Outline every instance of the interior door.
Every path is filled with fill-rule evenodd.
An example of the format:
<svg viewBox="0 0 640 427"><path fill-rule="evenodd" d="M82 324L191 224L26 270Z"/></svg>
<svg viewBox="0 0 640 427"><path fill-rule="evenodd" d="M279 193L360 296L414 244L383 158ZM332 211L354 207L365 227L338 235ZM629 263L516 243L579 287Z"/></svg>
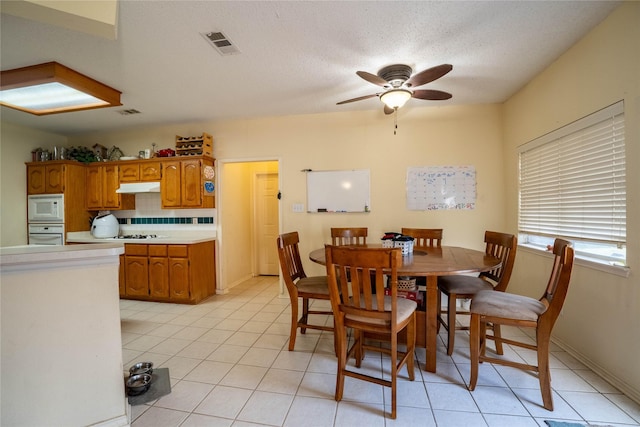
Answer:
<svg viewBox="0 0 640 427"><path fill-rule="evenodd" d="M277 197L278 193L278 173L262 173L256 175L256 246L258 275L279 275L279 267L276 243L279 227L279 202Z"/></svg>

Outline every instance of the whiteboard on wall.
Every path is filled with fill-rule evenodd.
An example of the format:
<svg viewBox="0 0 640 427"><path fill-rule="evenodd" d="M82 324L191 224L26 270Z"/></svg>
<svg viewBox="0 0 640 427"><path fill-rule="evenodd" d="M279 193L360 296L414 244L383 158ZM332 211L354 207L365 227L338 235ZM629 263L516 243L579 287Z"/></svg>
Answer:
<svg viewBox="0 0 640 427"><path fill-rule="evenodd" d="M370 208L370 170L344 170L322 171L307 171L307 212L368 212Z"/></svg>

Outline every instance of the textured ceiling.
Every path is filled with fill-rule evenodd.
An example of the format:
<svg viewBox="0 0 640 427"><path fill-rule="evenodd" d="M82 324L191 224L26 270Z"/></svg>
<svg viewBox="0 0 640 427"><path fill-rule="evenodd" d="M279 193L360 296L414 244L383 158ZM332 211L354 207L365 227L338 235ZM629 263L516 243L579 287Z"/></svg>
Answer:
<svg viewBox="0 0 640 427"><path fill-rule="evenodd" d="M338 101L378 92L380 88L356 76L359 69L375 74L383 66L396 63L409 64L416 72L444 63L451 63L454 70L439 80L420 87L451 92L454 98L446 101L410 100L404 109L421 106L502 103L593 28L621 3L610 1L448 1L444 2L320 1L254 2L244 1L120 1L116 41L2 13L0 62L2 70L56 61L122 91L122 107L37 117L2 107L2 120L61 134L72 134L176 123L373 109L383 118L382 105L377 98L336 106ZM201 34L212 31L224 31L241 53L222 57ZM142 114L124 116L118 112L125 109L138 109Z"/></svg>

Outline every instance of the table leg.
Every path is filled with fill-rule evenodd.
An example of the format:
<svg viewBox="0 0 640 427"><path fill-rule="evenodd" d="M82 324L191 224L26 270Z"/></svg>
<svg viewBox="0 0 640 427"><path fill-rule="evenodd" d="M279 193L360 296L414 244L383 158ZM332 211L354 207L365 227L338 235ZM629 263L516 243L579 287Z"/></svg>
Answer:
<svg viewBox="0 0 640 427"><path fill-rule="evenodd" d="M427 276L426 285L426 335L425 344L426 342L426 353L425 370L434 373L436 372L436 360L437 330L437 326L438 306L437 308L438 295L437 276L432 275Z"/></svg>

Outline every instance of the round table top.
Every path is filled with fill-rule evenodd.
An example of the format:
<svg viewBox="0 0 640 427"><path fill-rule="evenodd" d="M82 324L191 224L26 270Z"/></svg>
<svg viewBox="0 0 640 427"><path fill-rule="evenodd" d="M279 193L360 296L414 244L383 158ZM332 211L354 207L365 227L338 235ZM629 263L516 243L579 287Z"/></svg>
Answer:
<svg viewBox="0 0 640 427"><path fill-rule="evenodd" d="M398 269L398 275L405 276L439 276L487 271L498 267L502 261L498 258L488 255L484 252L465 248L450 246L443 246L439 248L414 248L413 253L402 257L402 265ZM324 247L313 251L308 255L311 261L324 265L326 264ZM381 248L382 244L367 244L358 247Z"/></svg>

